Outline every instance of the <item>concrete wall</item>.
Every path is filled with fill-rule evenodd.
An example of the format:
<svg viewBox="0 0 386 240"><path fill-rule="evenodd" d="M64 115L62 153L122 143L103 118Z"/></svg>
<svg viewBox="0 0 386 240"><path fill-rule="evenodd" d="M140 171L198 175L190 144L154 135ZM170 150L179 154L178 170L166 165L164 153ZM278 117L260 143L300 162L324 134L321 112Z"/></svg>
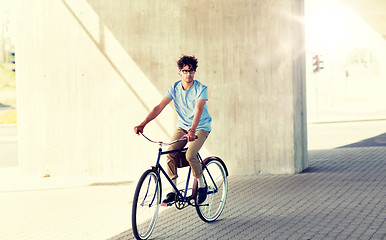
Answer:
<svg viewBox="0 0 386 240"><path fill-rule="evenodd" d="M257 1L170 1L40 0L36 1L23 1L19 8L17 55L18 68L17 79L19 142L20 167L28 172L38 173L88 175L129 175L135 177L154 160L156 148L131 132L133 126L141 122L153 106L159 102L171 84L178 79L176 61L183 53L195 55L200 60L196 78L209 87L209 110L213 118L213 130L206 144L205 153L221 156L227 164L232 174L283 173L296 173L307 167L307 144L305 102L304 29L300 19L303 14L303 0ZM171 106L155 122L149 125L145 131L154 138L167 139L174 129L176 117Z"/></svg>
<svg viewBox="0 0 386 240"><path fill-rule="evenodd" d="M17 125L15 124L0 124L0 168L9 167L13 167L18 166L18 156L17 151L18 147L17 132Z"/></svg>

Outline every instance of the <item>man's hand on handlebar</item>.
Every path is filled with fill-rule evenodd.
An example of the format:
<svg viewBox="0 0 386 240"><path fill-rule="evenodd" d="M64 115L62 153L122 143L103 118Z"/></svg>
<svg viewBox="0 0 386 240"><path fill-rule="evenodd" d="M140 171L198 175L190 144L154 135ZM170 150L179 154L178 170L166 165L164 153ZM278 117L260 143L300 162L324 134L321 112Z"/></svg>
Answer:
<svg viewBox="0 0 386 240"><path fill-rule="evenodd" d="M184 135L188 141L189 142L191 142L195 140L196 138L197 140L197 135L196 137L195 132L191 131L189 131L188 134Z"/></svg>
<svg viewBox="0 0 386 240"><path fill-rule="evenodd" d="M135 126L134 129L135 134L140 135L140 133L143 133L144 127L143 125L137 125L139 126Z"/></svg>

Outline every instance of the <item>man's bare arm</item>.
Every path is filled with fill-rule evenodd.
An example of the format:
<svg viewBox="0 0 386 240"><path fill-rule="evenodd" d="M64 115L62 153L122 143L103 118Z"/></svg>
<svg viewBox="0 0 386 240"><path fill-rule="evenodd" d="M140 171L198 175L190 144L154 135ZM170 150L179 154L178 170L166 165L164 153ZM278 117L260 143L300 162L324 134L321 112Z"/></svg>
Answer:
<svg viewBox="0 0 386 240"><path fill-rule="evenodd" d="M164 97L158 105L153 108L153 109L148 115L142 123L137 126L134 127L134 131L137 135L138 134L141 132L143 132L144 127L151 121L155 119L163 110L171 101L171 99L167 97Z"/></svg>
<svg viewBox="0 0 386 240"><path fill-rule="evenodd" d="M201 118L202 113L204 108L205 103L206 105L206 100L202 99L200 99L196 104L194 117L193 120L191 129L189 131L188 136L188 140L190 141L194 141L195 139L195 131L198 125Z"/></svg>

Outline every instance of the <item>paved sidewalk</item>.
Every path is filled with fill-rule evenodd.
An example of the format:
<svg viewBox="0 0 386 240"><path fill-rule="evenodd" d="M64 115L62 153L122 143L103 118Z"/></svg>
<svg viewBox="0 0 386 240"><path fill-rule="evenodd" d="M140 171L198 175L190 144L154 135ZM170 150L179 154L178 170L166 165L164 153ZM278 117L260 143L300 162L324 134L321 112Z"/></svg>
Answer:
<svg viewBox="0 0 386 240"><path fill-rule="evenodd" d="M130 206L132 201L135 185L132 181L117 179L82 177L57 177L41 178L20 176L17 167L0 169L0 239L15 240L105 240L118 233L127 230L130 225Z"/></svg>
<svg viewBox="0 0 386 240"><path fill-rule="evenodd" d="M386 146L380 147L370 147L342 148L310 151L310 168L301 174L291 175L230 177L227 203L223 213L217 221L211 224L205 223L198 218L194 208L188 208L181 211L171 208L161 214L151 238L153 239L297 239L386 239ZM131 230L128 230L110 239L112 240L125 239L134 239Z"/></svg>
<svg viewBox="0 0 386 240"><path fill-rule="evenodd" d="M349 145L337 148L309 151L309 168L301 174L289 175L230 176L228 197L224 212L216 222L208 224L200 220L194 208L190 207L180 211L173 207L165 208L161 212L151 239L374 239L386 239L386 134L379 130L377 136ZM0 239L15 240L43 240L47 239L84 240L103 240L134 239L131 229L131 207L135 183L126 179L110 179L83 177L71 178L52 177L48 178L30 178L19 175L16 167L10 168L0 168ZM377 123L381 131L383 123ZM317 132L326 132L319 128Z"/></svg>

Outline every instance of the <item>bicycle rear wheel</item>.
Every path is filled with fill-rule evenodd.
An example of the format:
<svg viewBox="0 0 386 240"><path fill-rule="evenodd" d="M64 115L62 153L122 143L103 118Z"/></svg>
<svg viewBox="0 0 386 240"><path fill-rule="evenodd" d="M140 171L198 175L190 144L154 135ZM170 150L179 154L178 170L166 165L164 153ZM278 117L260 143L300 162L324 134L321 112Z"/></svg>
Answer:
<svg viewBox="0 0 386 240"><path fill-rule="evenodd" d="M132 208L132 229L134 234L136 238L141 240L149 238L155 226L158 215L161 198L161 192L160 183L157 179L157 175L155 171L149 169L142 175L137 185L134 197Z"/></svg>
<svg viewBox="0 0 386 240"><path fill-rule="evenodd" d="M208 192L206 200L200 205L196 205L196 209L197 213L202 220L206 222L212 222L216 220L221 214L224 208L226 200L228 188L227 175L227 171L223 162L219 159L215 158L212 158L205 162L206 168L203 167L203 171L204 177L208 186Z"/></svg>

